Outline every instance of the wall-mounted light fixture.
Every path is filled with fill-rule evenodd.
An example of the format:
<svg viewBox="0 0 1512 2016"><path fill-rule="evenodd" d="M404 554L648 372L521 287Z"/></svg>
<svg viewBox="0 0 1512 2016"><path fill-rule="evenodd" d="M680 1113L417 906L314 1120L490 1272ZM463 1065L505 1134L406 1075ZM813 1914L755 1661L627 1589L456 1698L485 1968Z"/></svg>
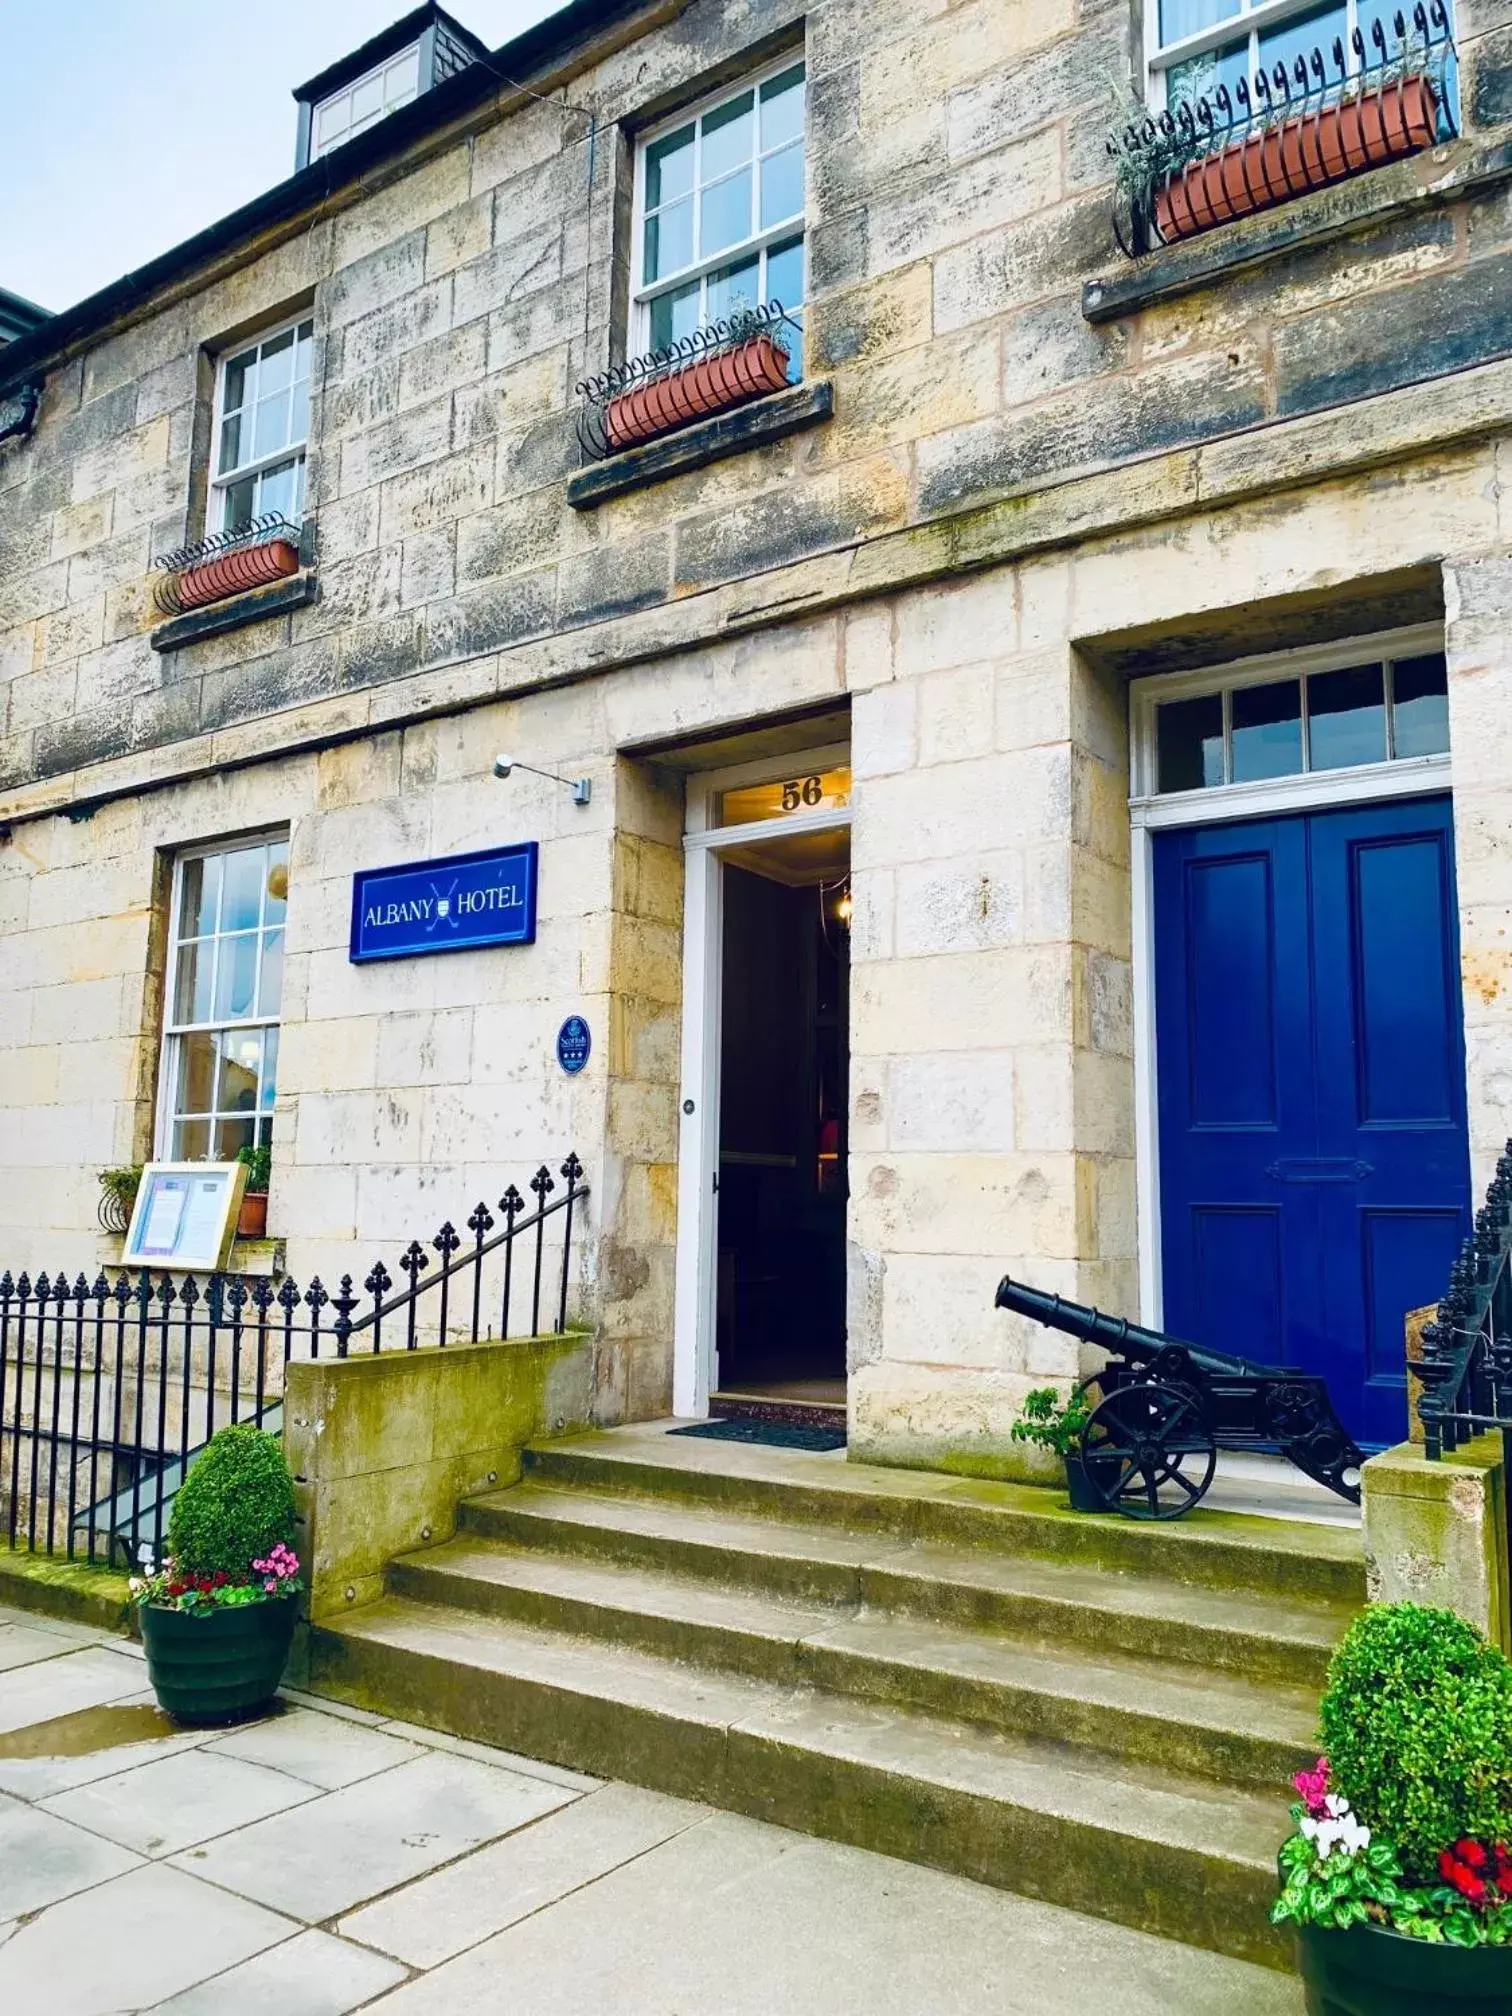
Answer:
<svg viewBox="0 0 1512 2016"><path fill-rule="evenodd" d="M495 777L506 780L515 768L556 782L571 790L574 804L584 808L591 803L592 781L587 775L571 779L520 761L505 753L501 753L495 757L493 770Z"/></svg>

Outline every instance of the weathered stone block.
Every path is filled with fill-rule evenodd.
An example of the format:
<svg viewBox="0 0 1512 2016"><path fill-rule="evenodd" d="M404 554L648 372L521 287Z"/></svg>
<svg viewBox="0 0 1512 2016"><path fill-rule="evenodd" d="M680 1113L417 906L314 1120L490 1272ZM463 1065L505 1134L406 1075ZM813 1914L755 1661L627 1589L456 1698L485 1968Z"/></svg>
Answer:
<svg viewBox="0 0 1512 2016"><path fill-rule="evenodd" d="M1474 1624L1504 1650L1512 1651L1512 1614L1509 1610L1506 1474L1501 1436L1485 1435L1462 1445L1453 1456L1431 1464L1413 1444L1404 1444L1368 1459L1363 1471L1363 1502L1368 1594L1373 1601L1412 1601L1450 1609Z"/></svg>
<svg viewBox="0 0 1512 2016"><path fill-rule="evenodd" d="M316 1619L380 1594L384 1569L392 1556L453 1535L460 1496L515 1480L520 1448L534 1436L589 1425L593 1356L587 1338L567 1336L294 1363L286 1370L284 1439L300 1497L311 1617Z"/></svg>

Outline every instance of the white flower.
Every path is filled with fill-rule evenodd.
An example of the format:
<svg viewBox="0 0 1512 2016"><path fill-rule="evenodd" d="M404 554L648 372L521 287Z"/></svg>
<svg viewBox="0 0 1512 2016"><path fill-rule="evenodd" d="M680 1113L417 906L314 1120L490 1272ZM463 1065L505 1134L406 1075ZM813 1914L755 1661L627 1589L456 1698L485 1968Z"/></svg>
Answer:
<svg viewBox="0 0 1512 2016"><path fill-rule="evenodd" d="M1324 1799L1328 1818L1318 1819L1305 1815L1299 1823L1300 1832L1314 1844L1319 1861L1326 1861L1336 1849L1346 1856L1353 1856L1369 1846L1372 1837L1369 1828L1351 1813L1348 1800L1340 1795L1330 1794Z"/></svg>

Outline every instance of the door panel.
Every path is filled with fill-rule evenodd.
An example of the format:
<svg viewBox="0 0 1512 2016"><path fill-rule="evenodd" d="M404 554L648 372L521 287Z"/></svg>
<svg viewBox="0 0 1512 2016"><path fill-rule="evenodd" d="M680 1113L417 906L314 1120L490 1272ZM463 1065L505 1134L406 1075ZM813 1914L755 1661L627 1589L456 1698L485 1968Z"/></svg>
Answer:
<svg viewBox="0 0 1512 2016"><path fill-rule="evenodd" d="M1155 836L1156 1001L1164 1311L1166 1327L1216 1347L1325 1373L1344 1419L1363 1442L1395 1442L1406 1432L1402 1315L1440 1293L1470 1209L1450 800L1433 798L1167 833Z"/></svg>
<svg viewBox="0 0 1512 2016"><path fill-rule="evenodd" d="M1289 893L1305 878L1305 835L1294 821L1280 820L1155 836L1156 980L1165 1327L1219 1349L1271 1358L1296 1352L1296 1337L1322 1332L1322 1274L1301 1259L1316 1250L1316 1201L1308 1190L1276 1181L1269 1171L1285 1158L1312 1154L1316 1123L1307 1004L1310 991L1310 934Z"/></svg>
<svg viewBox="0 0 1512 2016"><path fill-rule="evenodd" d="M1311 887L1319 946L1329 949L1316 1000L1320 1153L1353 1161L1357 1180L1321 1193L1326 1315L1341 1374L1359 1386L1364 1439L1381 1444L1401 1439L1407 1424L1402 1315L1442 1294L1459 1241L1471 1225L1451 800L1440 798L1314 815L1310 823Z"/></svg>
<svg viewBox="0 0 1512 2016"><path fill-rule="evenodd" d="M1224 859L1192 861L1184 885L1188 955L1185 966L1189 1042L1190 1118L1194 1126L1220 1129L1235 1126L1274 1128L1278 1121L1275 1009L1275 911L1269 853L1259 850Z"/></svg>
<svg viewBox="0 0 1512 2016"><path fill-rule="evenodd" d="M1191 1334L1223 1338L1222 1349L1273 1363L1287 1351L1286 1297L1282 1257L1282 1225L1280 1209L1241 1209L1194 1206L1191 1213L1193 1258L1197 1274L1194 1297L1195 1325ZM1247 1284L1243 1297L1233 1294L1236 1280Z"/></svg>

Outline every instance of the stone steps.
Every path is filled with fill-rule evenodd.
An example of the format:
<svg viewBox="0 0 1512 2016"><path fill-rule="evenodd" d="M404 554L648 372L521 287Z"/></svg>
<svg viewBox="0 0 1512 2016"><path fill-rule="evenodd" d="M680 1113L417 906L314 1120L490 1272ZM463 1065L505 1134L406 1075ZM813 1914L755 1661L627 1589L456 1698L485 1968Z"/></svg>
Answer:
<svg viewBox="0 0 1512 2016"><path fill-rule="evenodd" d="M1141 1523L1110 1515L1073 1515L1060 1495L1045 1488L854 1463L843 1456L677 1437L655 1427L562 1439L526 1451L526 1472L532 1481L591 1491L666 1499L788 1521L1021 1556L1042 1557L1199 1585L1357 1608L1364 1600L1363 1553L1359 1531L1206 1511L1180 1522Z"/></svg>
<svg viewBox="0 0 1512 2016"><path fill-rule="evenodd" d="M1279 1598L1103 1569L1098 1564L850 1531L841 1525L762 1518L679 1501L527 1484L472 1500L461 1509L466 1530L526 1548L696 1577L727 1588L748 1588L790 1600L869 1607L895 1614L990 1629L1033 1640L1169 1660L1315 1690L1321 1686L1329 1657L1356 1605L1329 1599Z"/></svg>
<svg viewBox="0 0 1512 2016"><path fill-rule="evenodd" d="M687 1438L639 1427L530 1449L522 1484L466 1502L455 1539L391 1563L385 1599L311 1632L313 1684L364 1706L945 1869L1242 1957L1285 1966L1289 1947L1268 1926L1276 1849L1288 1826L1286 1778L1311 1752L1316 1696L1328 1654L1364 1593L1359 1533L1203 1512L1173 1529L1068 1514L1053 1492L847 1463L843 1457Z"/></svg>
<svg viewBox="0 0 1512 2016"><path fill-rule="evenodd" d="M997 1633L849 1605L801 1603L658 1572L506 1548L495 1541L464 1538L393 1563L389 1584L396 1593L433 1606L447 1605L796 1687L806 1686L1086 1748L1215 1780L1268 1790L1314 1759L1315 1696L1309 1689L1268 1687L1156 1660L1012 1642Z"/></svg>
<svg viewBox="0 0 1512 2016"><path fill-rule="evenodd" d="M340 1698L575 1768L601 1773L966 1876L1246 1959L1284 1966L1287 1948L1268 1924L1276 1851L1287 1824L1283 1801L1062 1745L668 1658L461 1609L390 1597L310 1635L315 1684Z"/></svg>

